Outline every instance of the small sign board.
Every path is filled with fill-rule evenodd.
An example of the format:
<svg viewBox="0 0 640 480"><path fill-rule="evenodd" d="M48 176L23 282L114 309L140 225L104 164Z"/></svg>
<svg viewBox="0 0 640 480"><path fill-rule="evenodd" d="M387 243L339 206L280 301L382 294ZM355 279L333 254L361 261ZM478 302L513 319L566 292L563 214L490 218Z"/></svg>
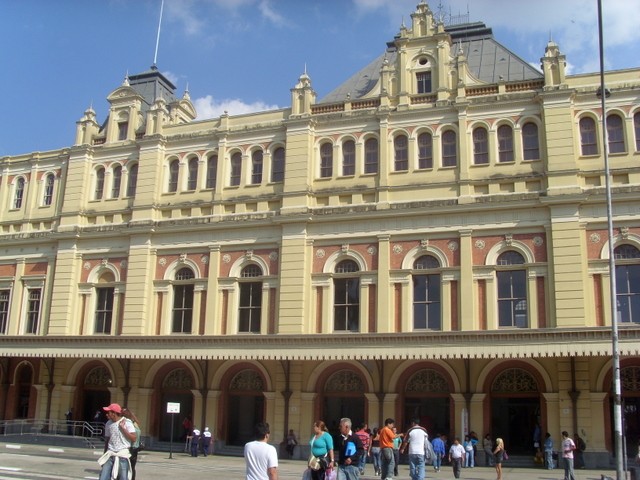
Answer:
<svg viewBox="0 0 640 480"><path fill-rule="evenodd" d="M180 403L171 402L167 402L167 413L180 413Z"/></svg>

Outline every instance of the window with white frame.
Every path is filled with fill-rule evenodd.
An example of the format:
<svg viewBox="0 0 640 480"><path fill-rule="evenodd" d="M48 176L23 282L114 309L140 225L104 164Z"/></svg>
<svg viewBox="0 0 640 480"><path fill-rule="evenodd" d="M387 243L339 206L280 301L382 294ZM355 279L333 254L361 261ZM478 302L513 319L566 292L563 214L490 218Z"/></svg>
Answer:
<svg viewBox="0 0 640 480"><path fill-rule="evenodd" d="M55 180L55 175L51 173L45 176L44 184L43 199L43 206L48 206L52 205L53 199L54 188Z"/></svg>
<svg viewBox="0 0 640 480"><path fill-rule="evenodd" d="M505 327L528 328L527 270L524 267L525 261L524 257L518 252L510 250L498 255L496 271L498 302L498 323L499 327Z"/></svg>
<svg viewBox="0 0 640 480"><path fill-rule="evenodd" d="M0 334L6 334L7 332L9 317L10 298L11 290L9 289L2 289L0 292Z"/></svg>
<svg viewBox="0 0 640 480"><path fill-rule="evenodd" d="M416 73L417 91L418 94L424 94L432 92L432 80L431 71L425 71Z"/></svg>
<svg viewBox="0 0 640 480"><path fill-rule="evenodd" d="M169 164L169 174L168 179L167 190L169 193L173 193L177 192L178 187L179 171L179 159L173 159Z"/></svg>
<svg viewBox="0 0 640 480"><path fill-rule="evenodd" d="M114 303L115 291L113 287L97 287L95 291L96 295L95 322L95 334L111 334Z"/></svg>
<svg viewBox="0 0 640 480"><path fill-rule="evenodd" d="M188 267L184 267L177 272L173 284L173 297L172 320L172 333L191 333L192 329L194 302L194 282L195 276L192 270Z"/></svg>
<svg viewBox="0 0 640 480"><path fill-rule="evenodd" d="M263 282L259 279L263 274L262 270L257 264L251 264L244 267L241 272L241 277L239 283L238 327L239 333L260 333L261 327L262 301L262 294Z"/></svg>
<svg viewBox="0 0 640 480"><path fill-rule="evenodd" d="M413 326L414 330L441 330L442 326L441 315L441 276L439 271L440 263L437 258L431 255L423 255L415 261L413 266L414 272L412 276L413 284Z"/></svg>
<svg viewBox="0 0 640 480"><path fill-rule="evenodd" d="M406 135L397 135L394 139L394 171L408 171L408 139Z"/></svg>
<svg viewBox="0 0 640 480"><path fill-rule="evenodd" d="M618 322L627 323L640 323L640 250L633 245L627 244L618 245L614 250L616 283L616 309Z"/></svg>
<svg viewBox="0 0 640 480"><path fill-rule="evenodd" d="M634 123L635 137L636 151L640 151L640 112L636 112L634 115Z"/></svg>
<svg viewBox="0 0 640 480"><path fill-rule="evenodd" d="M42 290L41 288L31 288L27 290L26 326L25 333L30 334L36 334L38 333L41 310Z"/></svg>
<svg viewBox="0 0 640 480"><path fill-rule="evenodd" d="M360 278L354 274L359 272L359 266L354 260L348 259L339 262L335 268L333 281L334 293L334 331L357 332L361 329L359 321L360 313Z"/></svg>
<svg viewBox="0 0 640 480"><path fill-rule="evenodd" d="M22 207L24 196L26 183L24 177L19 177L16 182L15 187L13 207L16 209L20 209Z"/></svg>

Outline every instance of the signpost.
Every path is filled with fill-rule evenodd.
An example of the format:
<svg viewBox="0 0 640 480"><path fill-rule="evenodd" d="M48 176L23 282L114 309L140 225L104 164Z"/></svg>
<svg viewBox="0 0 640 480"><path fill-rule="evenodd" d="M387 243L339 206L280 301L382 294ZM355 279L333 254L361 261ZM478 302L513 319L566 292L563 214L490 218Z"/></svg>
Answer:
<svg viewBox="0 0 640 480"><path fill-rule="evenodd" d="M171 422L170 445L170 450L169 459L172 459L172 449L174 433L174 422L175 414L180 412L180 403L171 402L167 402L167 413L171 415Z"/></svg>

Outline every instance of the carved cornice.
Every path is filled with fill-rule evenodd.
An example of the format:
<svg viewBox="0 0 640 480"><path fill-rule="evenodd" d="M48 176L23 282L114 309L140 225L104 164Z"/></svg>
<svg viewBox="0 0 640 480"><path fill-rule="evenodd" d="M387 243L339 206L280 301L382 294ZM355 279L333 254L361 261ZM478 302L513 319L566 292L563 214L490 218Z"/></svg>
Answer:
<svg viewBox="0 0 640 480"><path fill-rule="evenodd" d="M41 337L5 336L0 338L0 349L5 357L14 356L30 357L168 359L271 360L345 360L410 359L528 358L583 356L611 357L611 329L604 327L587 328L520 330L469 332L435 332L392 334L325 334L303 335L156 336L45 336ZM640 326L622 326L619 331L620 355L640 355Z"/></svg>

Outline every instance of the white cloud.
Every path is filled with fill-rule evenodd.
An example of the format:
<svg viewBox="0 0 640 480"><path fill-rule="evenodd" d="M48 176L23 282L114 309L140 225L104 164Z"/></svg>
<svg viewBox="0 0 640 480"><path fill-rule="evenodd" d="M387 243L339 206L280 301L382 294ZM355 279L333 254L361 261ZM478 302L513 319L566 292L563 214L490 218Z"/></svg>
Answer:
<svg viewBox="0 0 640 480"><path fill-rule="evenodd" d="M268 0L261 0L259 6L260 11L263 16L277 26L282 26L286 24L286 21L284 17L276 12L272 7Z"/></svg>
<svg viewBox="0 0 640 480"><path fill-rule="evenodd" d="M247 103L240 99L228 99L216 100L211 95L195 99L193 103L198 114L197 119L199 120L217 117L226 111L230 115L237 115L276 109L281 108L276 105L270 105L260 101L251 103Z"/></svg>

